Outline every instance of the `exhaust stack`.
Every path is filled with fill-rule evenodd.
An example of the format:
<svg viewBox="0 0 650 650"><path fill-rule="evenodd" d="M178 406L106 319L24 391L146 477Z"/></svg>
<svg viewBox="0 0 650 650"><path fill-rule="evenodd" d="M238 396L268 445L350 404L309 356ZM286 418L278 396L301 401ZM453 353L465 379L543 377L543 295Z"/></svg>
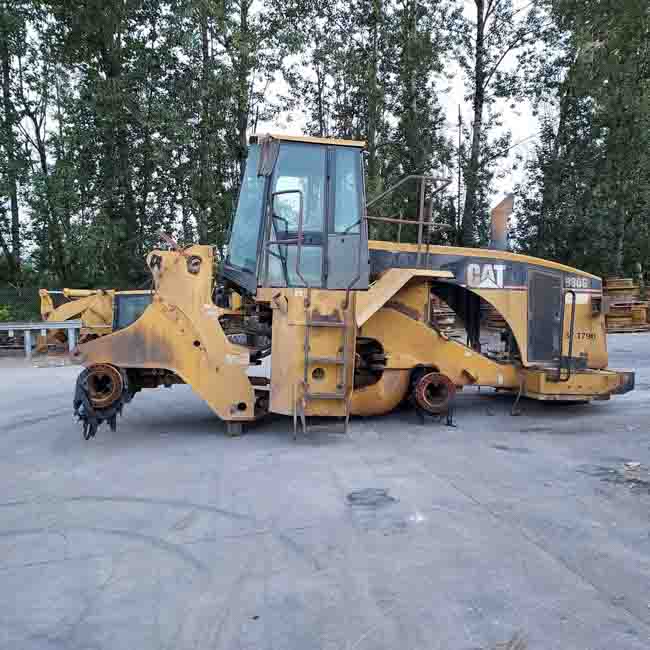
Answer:
<svg viewBox="0 0 650 650"><path fill-rule="evenodd" d="M499 204L492 209L491 214L491 238L489 247L493 249L502 250L507 250L508 218L513 211L514 199L514 194L508 194Z"/></svg>

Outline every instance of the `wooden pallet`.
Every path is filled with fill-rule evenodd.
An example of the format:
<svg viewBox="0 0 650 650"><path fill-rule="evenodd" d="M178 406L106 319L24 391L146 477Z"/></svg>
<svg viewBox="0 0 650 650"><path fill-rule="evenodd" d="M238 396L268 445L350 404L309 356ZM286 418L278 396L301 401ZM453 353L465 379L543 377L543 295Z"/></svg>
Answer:
<svg viewBox="0 0 650 650"><path fill-rule="evenodd" d="M626 289L634 289L636 286L632 278L605 278L605 289L606 291Z"/></svg>
<svg viewBox="0 0 650 650"><path fill-rule="evenodd" d="M650 324L644 324L646 325L628 326L619 326L607 327L607 333L633 333L650 332Z"/></svg>

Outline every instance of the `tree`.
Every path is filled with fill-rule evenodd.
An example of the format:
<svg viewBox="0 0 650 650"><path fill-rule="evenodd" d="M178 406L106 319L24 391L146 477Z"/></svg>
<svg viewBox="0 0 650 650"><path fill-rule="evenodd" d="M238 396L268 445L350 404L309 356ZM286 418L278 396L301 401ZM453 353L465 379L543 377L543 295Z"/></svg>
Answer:
<svg viewBox="0 0 650 650"><path fill-rule="evenodd" d="M569 0L555 4L553 16L557 29L555 72L540 84L554 100L552 112L544 121L535 157L527 165L529 176L528 191L521 190L525 208L518 216L520 245L526 250L587 268L601 274L621 274L631 270L635 262L649 260L647 213L650 202L648 162L649 151L648 126L650 118L649 65L649 19L646 4L634 0L623 3L574 2Z"/></svg>
<svg viewBox="0 0 650 650"><path fill-rule="evenodd" d="M534 43L544 28L544 17L533 2L516 9L511 0L474 0L476 16L473 21L463 18L459 27L461 31L459 61L468 77L472 103L472 119L471 142L464 175L465 185L465 198L462 219L461 243L471 246L477 241L477 218L481 188L481 177L484 173L486 163L495 158L485 156L484 147L488 140L484 136L489 130L484 120L486 108L492 106L497 96L506 97L516 93L516 84L522 81L517 71L504 72L504 62L515 53L519 54L518 67L525 69L525 60L535 55ZM498 115L493 115L493 119L498 119Z"/></svg>
<svg viewBox="0 0 650 650"><path fill-rule="evenodd" d="M445 53L449 46L449 34L446 28L450 11L448 4L417 0L390 2L383 0L358 0L352 3L322 5L311 22L303 65L306 71L294 78L294 96L305 104L309 133L359 139L367 141L367 194L372 198L407 174L431 174L449 163L451 148L444 132L444 122L436 83L442 72ZM388 214L406 210L413 218L416 213L415 185L411 184L406 190L409 196L408 207L404 208L405 193L387 197L380 207ZM397 229L384 224L373 224L373 234L387 236Z"/></svg>
<svg viewBox="0 0 650 650"><path fill-rule="evenodd" d="M6 260L10 278L16 280L20 272L22 251L19 197L19 184L24 168L24 159L19 145L18 130L20 119L16 109L16 99L15 60L22 53L26 36L26 19L30 8L28 2L3 0L0 3L0 81L2 88L2 118L0 140L0 177L4 180L0 185L0 198L9 202L10 221L7 228L5 205L0 206L0 247Z"/></svg>

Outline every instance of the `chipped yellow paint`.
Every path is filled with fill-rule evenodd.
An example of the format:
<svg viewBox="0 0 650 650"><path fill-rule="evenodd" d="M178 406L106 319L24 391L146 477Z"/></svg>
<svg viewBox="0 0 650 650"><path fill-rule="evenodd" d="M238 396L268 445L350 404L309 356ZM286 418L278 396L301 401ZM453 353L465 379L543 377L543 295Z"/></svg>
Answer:
<svg viewBox="0 0 650 650"><path fill-rule="evenodd" d="M311 320L322 318L338 321L345 320L344 308L345 292L314 290L310 292L310 306L305 307L306 292L301 289L275 289L270 303L273 310L272 359L279 360L272 363L270 407L271 411L288 415L293 414L296 400L304 396L306 315L310 315ZM307 390L313 393L333 393L341 390L342 367L336 364L319 361L312 361L307 364ZM309 357L342 358L343 329L334 327L310 327ZM308 400L305 404L305 415L344 416L346 407L345 400ZM355 329L352 316L354 304L352 299L348 308L347 324L348 355L354 359ZM351 387L353 366L350 362L346 384Z"/></svg>
<svg viewBox="0 0 650 650"><path fill-rule="evenodd" d="M608 399L610 394L621 384L621 374L614 371L598 370L590 370L573 373L567 382L559 382L552 379L552 373L538 369L523 369L523 375L524 379L523 394L528 397L546 401Z"/></svg>
<svg viewBox="0 0 650 650"><path fill-rule="evenodd" d="M453 274L448 271L441 271L422 269L412 269L392 268L383 273L380 278L373 283L366 292L358 292L357 299L356 322L359 328L410 280L415 277L422 278L430 278L453 279Z"/></svg>
<svg viewBox="0 0 650 650"><path fill-rule="evenodd" d="M383 345L387 358L387 370L409 370L419 365L432 367L448 377L458 386L473 384L514 388L518 386L517 371L513 364L499 363L471 350L467 346L443 336L426 322L421 320L416 320L395 309L384 307L365 323L360 332L360 336L376 339ZM397 294L396 298L404 300L403 293L416 291L417 287L407 287Z"/></svg>
<svg viewBox="0 0 650 650"><path fill-rule="evenodd" d="M351 414L363 416L380 415L393 411L406 396L409 384L410 370L396 370L385 370L381 378L377 383L355 390L352 395L350 406Z"/></svg>
<svg viewBox="0 0 650 650"><path fill-rule="evenodd" d="M249 362L249 352L247 348L230 343L211 310L206 310L205 305L211 305L213 255L211 246L193 246L183 251L154 251L146 258L149 264L153 255L161 257L160 270L156 275L156 288L152 303L145 310L142 316L128 327L80 346L78 360L87 366L99 363L110 363L123 368L162 368L174 372L184 381L224 420L254 420L255 393L246 373ZM202 258L198 274L191 274L187 268L187 259L190 255Z"/></svg>

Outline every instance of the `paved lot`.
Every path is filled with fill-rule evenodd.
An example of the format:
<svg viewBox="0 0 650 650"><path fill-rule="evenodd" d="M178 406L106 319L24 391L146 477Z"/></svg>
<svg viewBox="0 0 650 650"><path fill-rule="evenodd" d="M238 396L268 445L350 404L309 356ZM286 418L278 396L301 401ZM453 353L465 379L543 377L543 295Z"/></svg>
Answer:
<svg viewBox="0 0 650 650"><path fill-rule="evenodd" d="M494 648L518 633L526 638L529 650L647 650L650 646L650 481L650 335L618 335L610 338L612 367L637 368L638 391L610 402L581 406L555 406L526 402L521 418L507 415L513 398L469 393L460 398L456 428L420 424L410 412L353 422L349 438L325 435L292 443L288 420L278 418L258 426L239 439L225 438L222 425L185 386L141 393L127 409L116 434L102 428L95 440L85 444L70 414L76 368L36 368L4 360L0 370L0 649L209 649L472 650ZM638 471L624 471L626 460L643 463Z"/></svg>

